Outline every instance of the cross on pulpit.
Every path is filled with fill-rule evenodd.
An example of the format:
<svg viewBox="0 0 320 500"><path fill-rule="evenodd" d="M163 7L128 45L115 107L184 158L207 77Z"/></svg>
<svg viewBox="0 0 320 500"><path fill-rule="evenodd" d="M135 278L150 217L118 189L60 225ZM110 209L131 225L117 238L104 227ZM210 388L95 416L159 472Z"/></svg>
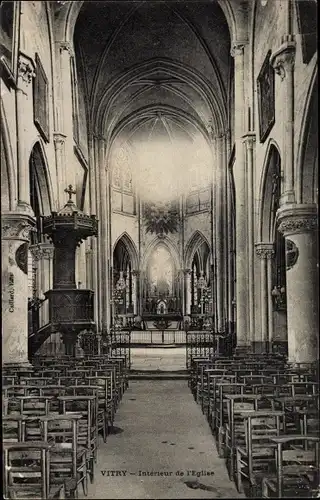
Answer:
<svg viewBox="0 0 320 500"><path fill-rule="evenodd" d="M69 202L72 201L72 195L75 194L76 194L76 190L74 190L71 184L63 191L66 192L68 195L69 193L69 200L68 200Z"/></svg>

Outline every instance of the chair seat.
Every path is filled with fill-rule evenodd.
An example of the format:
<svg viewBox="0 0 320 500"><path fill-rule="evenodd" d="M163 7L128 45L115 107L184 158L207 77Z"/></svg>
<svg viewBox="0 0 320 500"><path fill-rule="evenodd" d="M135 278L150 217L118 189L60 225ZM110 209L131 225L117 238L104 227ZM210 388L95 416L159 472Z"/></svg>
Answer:
<svg viewBox="0 0 320 500"><path fill-rule="evenodd" d="M309 495L312 491L311 485L307 481L303 482L303 478L299 477L294 481L290 481L289 478L285 477L284 488L283 492L285 496L289 498L294 497L298 498L302 496L301 493L303 489L307 494L306 496L309 497ZM266 486L268 486L275 494L277 491L277 478L274 474L270 477L265 477L263 481Z"/></svg>
<svg viewBox="0 0 320 500"><path fill-rule="evenodd" d="M52 454L50 458L50 463L57 462L62 459L64 453L68 453L72 452L72 447L71 443L58 443L53 446L50 450ZM77 452L77 457L78 459L85 455L87 450L83 447L78 447ZM64 457L67 459L68 461L68 457Z"/></svg>
<svg viewBox="0 0 320 500"><path fill-rule="evenodd" d="M19 485L9 486L9 492L14 495L13 498L17 498L22 499L29 498L32 500L38 499L42 499L41 486L24 484ZM64 489L64 484L57 484L51 486L49 492L48 499L57 498L64 498L64 495L60 497L61 493L63 493Z"/></svg>

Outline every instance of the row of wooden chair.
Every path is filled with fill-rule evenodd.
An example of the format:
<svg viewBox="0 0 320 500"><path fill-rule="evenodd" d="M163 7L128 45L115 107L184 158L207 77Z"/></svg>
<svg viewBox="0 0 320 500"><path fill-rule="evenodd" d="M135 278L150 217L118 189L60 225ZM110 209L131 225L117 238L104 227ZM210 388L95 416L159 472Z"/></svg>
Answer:
<svg viewBox="0 0 320 500"><path fill-rule="evenodd" d="M4 498L76 498L81 485L85 496L88 491L88 477L93 483L100 433L105 443L108 434L113 425L114 417L124 392L128 386L128 368L125 357L119 356L100 357L96 356L85 356L81 360L68 357L52 358L38 358L34 360L32 372L28 369L16 373L6 369L3 374L3 462Z"/></svg>
<svg viewBox="0 0 320 500"><path fill-rule="evenodd" d="M319 490L319 421L317 417L319 410L319 387L317 366L313 364L305 365L290 365L282 356L242 354L238 353L231 358L215 357L198 357L192 359L189 376L189 385L196 401L200 404L215 437L219 456L225 459L230 479L235 481L239 492L243 491L244 486L249 495L268 497L275 497L300 496L312 494Z"/></svg>

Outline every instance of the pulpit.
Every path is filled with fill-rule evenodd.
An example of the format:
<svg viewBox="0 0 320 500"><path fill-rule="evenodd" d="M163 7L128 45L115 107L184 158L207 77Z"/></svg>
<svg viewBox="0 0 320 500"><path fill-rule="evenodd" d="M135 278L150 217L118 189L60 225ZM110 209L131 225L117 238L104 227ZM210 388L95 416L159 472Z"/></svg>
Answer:
<svg viewBox="0 0 320 500"><path fill-rule="evenodd" d="M69 194L69 199L65 206L58 212L54 212L43 219L43 231L52 241L54 246L53 269L53 288L44 294L49 301L49 320L52 332L61 332L67 354L74 355L78 333L84 330L95 330L94 313L94 292L89 289L79 289L76 284L75 269L76 248L88 237L97 235L97 221L95 215L89 216L80 211L72 200L72 196L75 192L70 185L65 191Z"/></svg>

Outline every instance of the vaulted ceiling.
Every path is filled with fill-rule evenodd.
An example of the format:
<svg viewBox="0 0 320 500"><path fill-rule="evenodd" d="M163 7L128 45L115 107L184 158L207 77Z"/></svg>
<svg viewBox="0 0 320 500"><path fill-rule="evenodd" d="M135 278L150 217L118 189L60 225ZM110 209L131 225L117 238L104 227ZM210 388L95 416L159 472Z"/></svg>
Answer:
<svg viewBox="0 0 320 500"><path fill-rule="evenodd" d="M90 104L91 120L94 128L110 139L124 132L131 136L144 130L148 131L161 121L170 137L184 136L192 139L198 133L206 135L211 124L217 129L227 122L229 77L231 65L229 32L226 20L219 6L214 0L196 1L145 1L141 2L120 0L118 1L84 2L78 17L74 34L76 50L81 60Z"/></svg>
<svg viewBox="0 0 320 500"><path fill-rule="evenodd" d="M175 198L178 192L185 192L191 181L182 182L188 171L190 179L194 179L195 169L199 185L209 182L213 161L209 137L212 131L218 132L227 128L230 78L233 63L230 54L230 37L227 22L219 5L215 0L170 0L166 1L154 0L143 1L117 0L118 1L84 2L78 16L74 32L74 42L80 75L85 81L90 122L95 133L105 137L109 148L108 165L112 169L119 150L124 146L127 154L132 149L131 161L141 186L148 177L152 196ZM163 173L159 180L159 172Z"/></svg>

